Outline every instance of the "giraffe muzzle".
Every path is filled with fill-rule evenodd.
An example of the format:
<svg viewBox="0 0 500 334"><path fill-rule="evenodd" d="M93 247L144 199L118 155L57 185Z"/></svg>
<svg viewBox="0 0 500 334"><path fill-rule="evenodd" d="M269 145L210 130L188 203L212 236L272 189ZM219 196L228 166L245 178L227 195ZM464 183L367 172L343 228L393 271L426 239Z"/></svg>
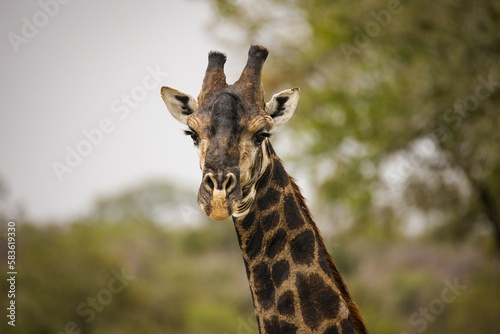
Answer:
<svg viewBox="0 0 500 334"><path fill-rule="evenodd" d="M241 200L242 196L240 186L239 177L233 173L216 172L218 173L209 172L204 174L202 183L199 190L198 197L198 202L203 211L212 219L219 221L228 218L234 211Z"/></svg>

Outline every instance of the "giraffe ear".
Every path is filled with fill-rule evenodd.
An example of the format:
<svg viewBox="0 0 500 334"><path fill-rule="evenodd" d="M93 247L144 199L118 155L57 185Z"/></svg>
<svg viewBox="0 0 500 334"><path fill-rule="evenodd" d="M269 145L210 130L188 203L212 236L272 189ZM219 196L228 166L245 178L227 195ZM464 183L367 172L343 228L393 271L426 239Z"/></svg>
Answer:
<svg viewBox="0 0 500 334"><path fill-rule="evenodd" d="M286 90L274 95L271 99L266 105L266 113L273 118L274 128L285 123L291 118L297 106L300 95L300 90L298 87L294 87L294 88Z"/></svg>
<svg viewBox="0 0 500 334"><path fill-rule="evenodd" d="M168 87L161 87L161 95L164 102L167 108L173 117L182 124L186 125L188 116L193 113L198 109L198 104L196 100L191 96L178 90Z"/></svg>

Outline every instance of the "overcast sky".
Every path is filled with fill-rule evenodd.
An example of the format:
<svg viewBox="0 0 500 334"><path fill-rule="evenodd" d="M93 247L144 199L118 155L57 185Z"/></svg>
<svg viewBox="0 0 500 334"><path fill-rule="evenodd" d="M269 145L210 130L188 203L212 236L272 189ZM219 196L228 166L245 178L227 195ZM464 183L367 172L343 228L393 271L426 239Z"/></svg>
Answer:
<svg viewBox="0 0 500 334"><path fill-rule="evenodd" d="M228 56L226 71L229 82L237 78L246 60L247 49L234 55L213 39L207 29L210 9L200 1L96 1L59 1L68 3L60 4L54 0L2 1L0 7L2 38L0 44L1 87L0 112L0 178L8 189L9 198L24 205L29 217L37 219L62 219L87 211L96 196L115 192L151 179L160 178L182 182L196 190L200 175L197 155L190 140L182 135L183 127L169 115L159 93L161 85L169 85L196 96L200 90L210 48L225 51Z"/></svg>

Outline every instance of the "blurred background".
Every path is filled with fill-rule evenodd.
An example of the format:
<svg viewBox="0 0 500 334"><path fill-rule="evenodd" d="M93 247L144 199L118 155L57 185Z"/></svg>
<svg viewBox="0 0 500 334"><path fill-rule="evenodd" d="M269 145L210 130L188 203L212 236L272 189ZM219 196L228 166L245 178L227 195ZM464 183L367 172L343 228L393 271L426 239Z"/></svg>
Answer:
<svg viewBox="0 0 500 334"><path fill-rule="evenodd" d="M219 224L205 218L195 201L200 177L198 159L190 139L182 136L183 127L169 115L158 93L164 84L196 96L200 89L210 49L226 52L228 82L236 81L245 63L249 44L259 43L271 50L263 72L267 99L280 90L300 86L302 93L298 109L286 128L274 130L273 145L288 169L302 187L329 248L365 318L371 333L498 333L500 308L500 7L499 1L331 1L322 0L282 1L275 0L105 1L32 0L1 3L0 80L0 256L2 272L7 273L7 221L17 222L16 328L8 325L4 314L0 326L1 333L257 333L257 329L247 279L231 220ZM9 283L3 278L0 285L2 315L7 308Z"/></svg>

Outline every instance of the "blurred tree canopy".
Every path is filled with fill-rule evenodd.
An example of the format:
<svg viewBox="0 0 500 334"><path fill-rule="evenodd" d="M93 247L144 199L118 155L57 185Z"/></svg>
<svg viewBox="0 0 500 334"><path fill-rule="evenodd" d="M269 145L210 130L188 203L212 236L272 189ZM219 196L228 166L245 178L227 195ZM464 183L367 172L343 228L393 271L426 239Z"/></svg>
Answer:
<svg viewBox="0 0 500 334"><path fill-rule="evenodd" d="M233 47L246 49L250 43L260 43L270 48L270 56L264 70L264 86L267 92L274 92L297 85L303 90L298 110L292 121L294 150L310 174L324 204L343 212L351 232L386 236L425 231L442 239L461 240L487 236L486 240L496 243L500 252L500 3L488 0L470 1L385 1L363 0L357 2L317 0L292 1L270 0L249 1L213 0L212 4L217 14L212 23L215 34Z"/></svg>
<svg viewBox="0 0 500 334"><path fill-rule="evenodd" d="M187 227L188 225L197 226L209 220L201 211L196 201L196 193L180 186L161 180L151 180L142 184L128 188L115 195L104 196L96 200L93 208L89 216L84 218L86 220L113 223L117 223L125 221L131 221L153 223L160 225L167 225L172 228L172 224Z"/></svg>
<svg viewBox="0 0 500 334"><path fill-rule="evenodd" d="M9 326L4 313L10 300L6 298L10 283L4 279L0 284L2 314L5 319L0 324L0 333L49 333L53 334L84 333L234 333L237 328L244 326L256 329L251 299L243 265L233 227L228 224L217 224L209 228L167 230L151 223L126 219L118 223L82 222L64 226L40 226L18 223L18 251L16 291L16 327ZM0 260L7 264L6 238L1 224L0 229Z"/></svg>

